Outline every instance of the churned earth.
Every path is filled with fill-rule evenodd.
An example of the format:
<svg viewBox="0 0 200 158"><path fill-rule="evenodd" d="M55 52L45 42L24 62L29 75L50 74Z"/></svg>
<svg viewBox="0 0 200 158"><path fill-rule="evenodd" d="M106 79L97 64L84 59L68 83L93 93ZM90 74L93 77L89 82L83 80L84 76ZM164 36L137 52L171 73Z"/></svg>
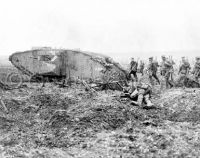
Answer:
<svg viewBox="0 0 200 158"><path fill-rule="evenodd" d="M2 91L2 98L8 109L9 113L6 113L2 107L0 110L0 157L4 158L101 158L121 158L144 157L199 157L200 153L200 89L187 89L179 88L161 91L155 89L152 100L157 108L151 109L143 109L139 107L131 105L129 99L120 98L120 92L116 91L100 91L94 92L86 91L82 85L73 85L67 88L60 88L54 85L48 84L43 88L38 84L29 84L24 88L7 91Z"/></svg>

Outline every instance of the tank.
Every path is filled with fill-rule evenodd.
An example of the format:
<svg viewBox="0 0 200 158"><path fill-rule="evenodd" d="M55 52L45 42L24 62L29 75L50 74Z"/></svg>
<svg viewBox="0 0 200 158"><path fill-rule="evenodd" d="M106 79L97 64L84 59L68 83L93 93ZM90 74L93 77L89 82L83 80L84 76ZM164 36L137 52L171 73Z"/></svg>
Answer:
<svg viewBox="0 0 200 158"><path fill-rule="evenodd" d="M61 78L74 79L78 78L87 80L88 79L92 79L94 80L102 78L105 75L106 71L108 75L115 74L115 79L126 78L126 71L121 67L119 63L114 62L110 57L100 54L82 51L78 50L58 49L52 49L48 47L38 48L22 52L17 52L11 55L9 59L14 66L22 72L27 75L32 77L35 76L41 76L51 78Z"/></svg>

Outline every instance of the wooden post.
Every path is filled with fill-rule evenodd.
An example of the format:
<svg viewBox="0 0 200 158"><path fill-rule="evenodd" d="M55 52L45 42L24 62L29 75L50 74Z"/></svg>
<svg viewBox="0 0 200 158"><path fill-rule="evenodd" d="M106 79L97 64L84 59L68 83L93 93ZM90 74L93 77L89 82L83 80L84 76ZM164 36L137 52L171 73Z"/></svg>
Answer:
<svg viewBox="0 0 200 158"><path fill-rule="evenodd" d="M8 113L8 110L6 106L3 101L4 100L0 100L0 102L6 112Z"/></svg>
<svg viewBox="0 0 200 158"><path fill-rule="evenodd" d="M3 92L4 94L3 89L0 89L0 104L8 114L8 110L5 104L2 99L3 97ZM1 88L1 87L0 86L0 88Z"/></svg>
<svg viewBox="0 0 200 158"><path fill-rule="evenodd" d="M0 96L0 103L6 112L8 113L8 110L5 104L2 99L2 96Z"/></svg>

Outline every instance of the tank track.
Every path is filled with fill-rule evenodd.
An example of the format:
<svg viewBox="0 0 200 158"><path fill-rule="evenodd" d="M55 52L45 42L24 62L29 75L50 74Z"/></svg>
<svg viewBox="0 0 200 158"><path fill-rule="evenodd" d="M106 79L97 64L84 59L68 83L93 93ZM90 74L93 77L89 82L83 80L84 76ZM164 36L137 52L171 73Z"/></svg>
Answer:
<svg viewBox="0 0 200 158"><path fill-rule="evenodd" d="M13 61L12 54L9 58L9 60L12 64L13 65L24 74L30 77L34 75L33 73L27 70L24 66L20 65L15 65Z"/></svg>
<svg viewBox="0 0 200 158"><path fill-rule="evenodd" d="M0 81L0 88L4 90L9 90L16 89Z"/></svg>

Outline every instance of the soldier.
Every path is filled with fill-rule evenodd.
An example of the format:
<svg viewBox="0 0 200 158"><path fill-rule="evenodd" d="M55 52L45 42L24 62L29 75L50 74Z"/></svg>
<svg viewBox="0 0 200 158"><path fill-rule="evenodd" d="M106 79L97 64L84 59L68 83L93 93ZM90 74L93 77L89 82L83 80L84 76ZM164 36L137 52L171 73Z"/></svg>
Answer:
<svg viewBox="0 0 200 158"><path fill-rule="evenodd" d="M148 107L152 107L153 105L153 104L150 99L151 97L152 89L150 85L142 82L140 82L135 86L135 90L131 93L130 97L133 99L137 99L137 101L132 101L132 104L138 105L138 106L142 107L142 104L145 103L146 103L147 108Z"/></svg>
<svg viewBox="0 0 200 158"><path fill-rule="evenodd" d="M137 74L138 63L133 59L135 58L131 58L130 69L130 73L129 74L132 80L132 81L136 81L137 83L138 79Z"/></svg>
<svg viewBox="0 0 200 158"><path fill-rule="evenodd" d="M153 86L153 76L160 85L160 82L157 76L157 71L158 63L153 61L153 57L150 57L149 60L148 70L150 82Z"/></svg>
<svg viewBox="0 0 200 158"><path fill-rule="evenodd" d="M196 57L196 61L194 67L193 72L195 79L195 81L200 82L198 80L200 76L200 57Z"/></svg>
<svg viewBox="0 0 200 158"><path fill-rule="evenodd" d="M190 65L188 61L186 61L185 57L182 57L182 63L179 69L178 76L179 74L179 77L177 81L177 84L180 85L181 84L183 86L187 86L185 84L187 83L185 83L188 73L189 75L189 70L191 69Z"/></svg>
<svg viewBox="0 0 200 158"><path fill-rule="evenodd" d="M144 63L141 59L140 64L140 69L139 70L143 77L144 73Z"/></svg>
<svg viewBox="0 0 200 158"><path fill-rule="evenodd" d="M124 89L124 95L120 96L123 97L127 97L131 98L132 102L132 104L137 105L142 107L143 103L146 103L147 107L152 107L153 105L153 104L150 99L151 97L152 89L150 85L142 82L140 81L136 83L133 85L132 83L128 88Z"/></svg>
<svg viewBox="0 0 200 158"><path fill-rule="evenodd" d="M170 88L173 87L173 83L170 81L170 77L172 80L173 67L173 63L168 60L165 56L162 56L161 71L160 71L162 76L165 78L166 88L169 88L170 85Z"/></svg>

